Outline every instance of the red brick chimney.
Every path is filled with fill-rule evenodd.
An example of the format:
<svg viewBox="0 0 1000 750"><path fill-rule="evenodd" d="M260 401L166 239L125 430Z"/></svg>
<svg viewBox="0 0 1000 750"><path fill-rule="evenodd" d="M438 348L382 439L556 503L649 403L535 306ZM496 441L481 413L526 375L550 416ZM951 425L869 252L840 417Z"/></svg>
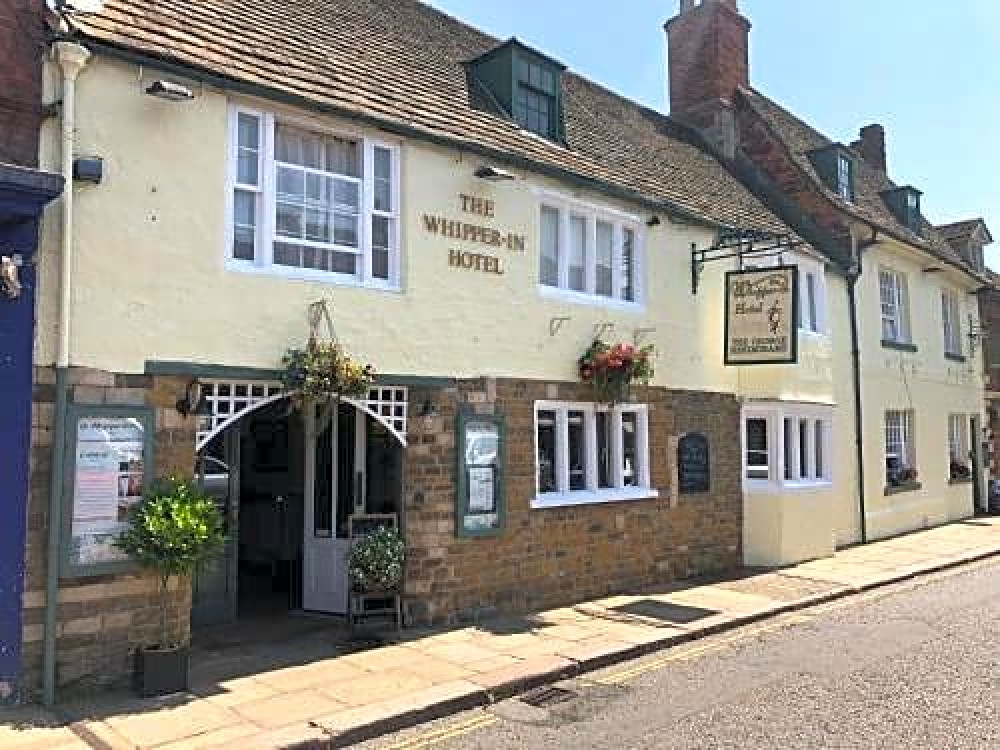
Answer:
<svg viewBox="0 0 1000 750"><path fill-rule="evenodd" d="M0 0L0 161L30 167L37 166L38 144L38 133L41 121L42 56L45 48L43 31L45 3L41 0Z"/></svg>
<svg viewBox="0 0 1000 750"><path fill-rule="evenodd" d="M748 37L751 23L739 14L737 0L681 0L679 14L665 24L668 41L670 109L672 114L681 114L706 103L720 100L730 102L738 86L748 86Z"/></svg>
<svg viewBox="0 0 1000 750"><path fill-rule="evenodd" d="M748 55L750 22L739 13L737 0L681 0L679 14L665 24L668 42L669 94L671 116L700 128L730 156L735 148L735 129L731 104L738 86L749 86L749 66Z"/></svg>
<svg viewBox="0 0 1000 750"><path fill-rule="evenodd" d="M854 150L861 155L865 162L878 171L883 173L887 173L887 162L885 138L885 132L883 126L879 124L871 124L860 129L860 139L851 144Z"/></svg>

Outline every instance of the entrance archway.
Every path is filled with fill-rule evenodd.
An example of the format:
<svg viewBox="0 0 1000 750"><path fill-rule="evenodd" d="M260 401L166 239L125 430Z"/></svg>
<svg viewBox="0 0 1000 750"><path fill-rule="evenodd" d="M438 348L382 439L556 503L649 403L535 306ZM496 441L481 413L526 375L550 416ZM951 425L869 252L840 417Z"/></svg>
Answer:
<svg viewBox="0 0 1000 750"><path fill-rule="evenodd" d="M213 381L202 385L214 412L201 423L197 443L199 478L225 510L230 541L223 555L196 575L191 621L196 626L230 621L267 598L263 592L256 600L248 582L255 577L288 591L287 608L342 615L346 610L348 586L346 564L348 520L353 516L380 513L401 514L403 451L406 445L407 393L405 387L372 387L366 399L342 399L336 409L326 406L303 410L290 410L285 392L267 392L271 384Z"/></svg>

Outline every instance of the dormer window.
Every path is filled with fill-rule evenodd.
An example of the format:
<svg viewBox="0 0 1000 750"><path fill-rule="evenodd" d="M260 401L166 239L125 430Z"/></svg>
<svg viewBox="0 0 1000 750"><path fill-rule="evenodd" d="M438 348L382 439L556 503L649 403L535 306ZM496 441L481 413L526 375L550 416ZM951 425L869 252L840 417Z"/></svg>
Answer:
<svg viewBox="0 0 1000 750"><path fill-rule="evenodd" d="M855 157L847 148L839 144L832 144L826 147L809 152L809 157L819 175L828 188L846 203L853 203L855 198L855 176L856 172Z"/></svg>
<svg viewBox="0 0 1000 750"><path fill-rule="evenodd" d="M522 128L550 140L561 142L564 138L561 75L565 67L556 61L522 44L516 38L511 40L468 63L468 67L475 106L510 118Z"/></svg>
<svg viewBox="0 0 1000 750"><path fill-rule="evenodd" d="M887 191L882 194L884 199L899 223L916 234L921 234L922 228L922 219L920 203L921 192L912 187L906 186Z"/></svg>

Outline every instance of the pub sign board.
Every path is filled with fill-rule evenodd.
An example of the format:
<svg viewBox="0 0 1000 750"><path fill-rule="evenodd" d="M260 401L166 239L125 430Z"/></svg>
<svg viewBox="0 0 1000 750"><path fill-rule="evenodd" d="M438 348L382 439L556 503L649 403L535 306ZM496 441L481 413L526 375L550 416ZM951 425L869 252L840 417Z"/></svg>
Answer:
<svg viewBox="0 0 1000 750"><path fill-rule="evenodd" d="M724 360L726 365L795 364L798 357L798 270L796 266L778 266L769 268L726 272L725 281L725 311Z"/></svg>
<svg viewBox="0 0 1000 750"><path fill-rule="evenodd" d="M709 492L711 485L711 468L709 443L707 438L699 433L689 433L680 438L677 449L679 490L681 494L689 494Z"/></svg>

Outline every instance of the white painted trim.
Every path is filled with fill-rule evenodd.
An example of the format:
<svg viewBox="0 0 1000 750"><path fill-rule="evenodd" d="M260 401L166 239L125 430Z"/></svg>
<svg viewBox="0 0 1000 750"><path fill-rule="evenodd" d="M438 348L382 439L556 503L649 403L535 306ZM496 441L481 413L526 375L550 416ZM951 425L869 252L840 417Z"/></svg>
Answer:
<svg viewBox="0 0 1000 750"><path fill-rule="evenodd" d="M595 504L601 504L647 500L659 498L659 491L653 488L641 487L633 487L598 490L586 490L536 495L529 504L532 509L539 509L565 507Z"/></svg>
<svg viewBox="0 0 1000 750"><path fill-rule="evenodd" d="M582 200L566 193L561 192L538 186L532 186L532 192L544 203L553 203L562 204L569 208L576 207L578 212L582 210L587 212L601 214L618 220L636 224L642 224L643 220L641 216L618 209L612 208L605 205Z"/></svg>
<svg viewBox="0 0 1000 750"><path fill-rule="evenodd" d="M758 493L765 492L778 493L789 491L814 489L833 486L833 406L829 404L769 401L745 403L741 411L740 433L741 443L741 474L744 491ZM746 422L751 418L765 419L767 426L769 465L768 469L769 479L748 478ZM800 443L802 421L806 422L807 465L806 470L809 475L815 473L815 426L817 422L822 423L823 476L812 479L801 479L800 462L801 458ZM786 468L785 455L791 454L793 479L785 479ZM785 445L785 419L790 421L790 444L788 451Z"/></svg>
<svg viewBox="0 0 1000 750"><path fill-rule="evenodd" d="M311 282L316 282L336 286L361 288L387 292L398 293L403 292L401 286L381 281L374 281L364 284L355 277L350 275L291 266L277 265L269 267L262 267L250 262L230 259L225 264L226 270L235 272L246 273Z"/></svg>
<svg viewBox="0 0 1000 750"><path fill-rule="evenodd" d="M592 294L576 292L572 290L554 287L539 283L539 293L541 297L593 307L613 309L640 314L645 313L645 305L637 302L628 301Z"/></svg>

